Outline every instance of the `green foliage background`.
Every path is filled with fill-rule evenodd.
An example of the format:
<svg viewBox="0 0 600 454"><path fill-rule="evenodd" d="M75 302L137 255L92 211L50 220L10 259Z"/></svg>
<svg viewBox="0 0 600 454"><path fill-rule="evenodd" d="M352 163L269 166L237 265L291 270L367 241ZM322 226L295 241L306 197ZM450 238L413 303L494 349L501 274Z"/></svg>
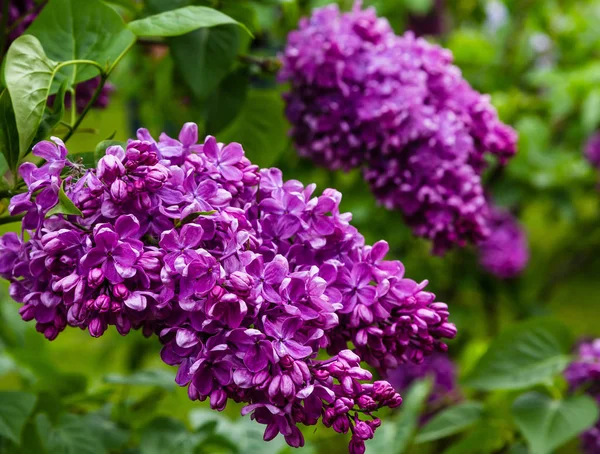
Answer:
<svg viewBox="0 0 600 454"><path fill-rule="evenodd" d="M335 187L344 193L342 208L353 213L353 221L370 243L385 238L391 245L390 257L402 260L411 279L431 281L428 288L450 305L451 317L460 335L450 343L450 355L457 361L467 400L440 421L416 431L417 417L427 393L427 382L420 383L405 396L404 410L383 416L385 424L377 433L370 452L452 453L578 453L576 435L598 417L585 398L565 396L566 386L560 375L576 337L600 335L597 310L600 299L600 197L597 172L583 159L582 150L588 136L600 127L600 1L528 0L443 2L445 26L442 34L431 39L453 50L456 63L476 89L490 94L503 120L519 130L519 154L503 171L492 167L485 177L497 202L517 212L529 235L531 258L528 268L520 278L504 282L485 274L478 266L475 251L468 248L438 258L429 254L430 244L412 236L399 214L377 207L359 172L330 173L298 158L288 137L280 92L286 89L275 82L276 57L300 17L329 1L292 0L216 1L166 0L117 0L109 2L127 21L192 4L212 7L243 23L254 34L252 38L236 25L222 25L160 40L142 37L116 68L109 80L117 88L106 111L91 111L67 147L89 163L100 140L126 140L142 125L156 136L163 130L174 136L185 121L196 121L204 133L215 135L221 142L240 141L255 164L282 167L285 178L317 183L319 189ZM138 332L122 339L113 329L98 340L71 328L50 343L21 320L3 285L0 306L0 453L203 453L207 452L276 453L286 449L279 439L264 445L259 425L238 419L239 406L230 404L222 416L208 410L208 405L190 402L184 389L175 389L174 370L161 364L157 339L144 339ZM371 0L371 4L402 34L410 15L426 14L438 7L432 0ZM319 426L304 431L309 443L303 452L345 452L347 440ZM571 413L576 422L554 426L553 419ZM522 346L535 343L537 357L524 358ZM498 25L491 16L494 10L504 18ZM18 224L6 224L1 231L18 230ZM540 347L539 337L552 340ZM518 369L526 371L518 378L513 373Z"/></svg>

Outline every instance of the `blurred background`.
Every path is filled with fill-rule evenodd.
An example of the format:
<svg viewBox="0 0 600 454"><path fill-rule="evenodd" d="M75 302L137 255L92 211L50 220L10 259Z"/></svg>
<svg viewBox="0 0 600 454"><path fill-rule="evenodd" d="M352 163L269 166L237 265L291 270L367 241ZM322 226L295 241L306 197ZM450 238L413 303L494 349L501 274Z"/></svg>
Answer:
<svg viewBox="0 0 600 454"><path fill-rule="evenodd" d="M377 206L359 171L331 173L298 157L289 138L281 93L287 88L276 83L277 59L287 35L311 9L331 3L323 0L276 0L191 2L182 0L117 1L108 2L129 18L195 3L215 7L247 25L256 37L253 41L244 34L220 34L221 26L162 41L142 40L116 70L107 107L93 110L67 148L87 159L101 139L134 137L137 127L147 127L156 138L162 130L175 137L184 121L196 121L204 134L215 135L220 142L239 141L256 165L281 167L285 178L317 183L319 190L332 186L343 193L342 209L353 213L353 222L370 243L386 238L391 248L389 257L403 261L410 278L430 281L428 289L448 304L459 334L450 344L449 354L458 366L459 378L465 376L483 353L491 337L521 319L552 314L567 325L575 336L599 336L600 332L596 309L600 301L600 201L598 172L585 158L583 150L600 125L600 1L496 0L367 0L400 33L410 30L451 50L466 79L480 92L489 93L501 119L519 132L519 152L506 168L490 167L484 178L496 201L517 215L529 238L530 262L518 278L503 280L486 273L478 264L476 251L468 247L439 257L431 255L428 241L414 238L399 214ZM279 439L263 444L261 426L239 419L239 407L231 403L221 416L204 404L189 401L185 389L175 388L175 370L161 363L159 341L134 333L122 339L113 328L98 340L72 328L50 343L36 332L33 325L22 322L3 282L0 292L0 390L19 390L37 395L37 411L43 413L53 437L68 441L68 453L201 453L208 452L275 453L291 450ZM345 439L318 426L305 432L308 443L302 452L346 452ZM490 446L467 452L503 452L514 432L501 424L488 439ZM0 445L0 453L44 453L36 443L38 435L29 424L25 429L25 446ZM446 439L412 446L411 453L443 453L450 445ZM395 453L390 430L372 452ZM498 408L508 407L509 392L494 393ZM578 453L578 442L574 441L557 452ZM8 224L1 231L18 230L18 224ZM342 0L339 7L348 10L352 2ZM0 424L11 418L0 414Z"/></svg>

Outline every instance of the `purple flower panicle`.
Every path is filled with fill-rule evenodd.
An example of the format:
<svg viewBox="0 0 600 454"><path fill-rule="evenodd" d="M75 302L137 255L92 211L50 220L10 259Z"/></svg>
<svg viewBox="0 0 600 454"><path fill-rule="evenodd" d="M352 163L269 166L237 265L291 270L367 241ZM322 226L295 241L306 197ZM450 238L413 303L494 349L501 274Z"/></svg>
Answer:
<svg viewBox="0 0 600 454"><path fill-rule="evenodd" d="M379 203L402 212L415 234L433 240L434 253L442 253L452 246L481 241L490 234L487 225L489 214L481 182L487 154L494 155L502 164L516 152L516 132L500 122L488 96L476 92L462 77L460 70L452 64L452 56L449 51L414 36L412 31L398 37L385 19L377 18L373 8L362 10L358 1L351 12L342 14L335 5L315 10L310 18L301 19L298 30L289 33L280 79L291 83L291 90L285 94L287 116L292 125L291 135L300 154L329 169L363 168L365 178Z"/></svg>
<svg viewBox="0 0 600 454"><path fill-rule="evenodd" d="M12 215L24 214L23 235L8 234L0 238L0 275L10 281L10 296L22 303L21 314L24 320L35 320L37 329L52 340L67 326L79 327L98 337L112 325L122 334L138 328L148 335L156 333L164 344L162 360L178 368L176 383L187 388L191 400L209 400L212 408L222 410L230 399L247 404L242 412L265 426L266 441L281 433L292 447L304 444L298 424L313 425L319 420L339 433L351 433L350 451L360 454L380 422L371 412L383 406L396 407L402 399L388 382L372 380L371 373L360 366L362 360L381 373L405 363L419 363L429 354L447 350L442 339L454 337L457 328L448 321L448 307L425 289L427 282L418 283L405 277L402 262L384 259L389 247L382 241L370 246L351 224L351 214L340 212L341 193L330 188L317 195L314 184L306 186L295 180L284 181L280 169L260 169L247 159L239 143L223 144L210 136L199 145L197 125L188 122L176 139L162 134L157 142L144 128L125 146L111 146L93 169L85 169L67 160L67 150L59 139L35 145L33 154L46 160L40 168L28 162L19 169L29 191L12 198L9 209ZM62 188L82 214L52 214ZM320 350L328 351L329 359L316 359Z"/></svg>
<svg viewBox="0 0 600 454"><path fill-rule="evenodd" d="M584 154L589 163L596 168L600 170L600 132L596 132L589 138L585 146Z"/></svg>
<svg viewBox="0 0 600 454"><path fill-rule="evenodd" d="M494 207L491 214L490 225L491 234L488 238L478 244L480 262L482 267L491 274L503 279L507 279L515 277L522 273L528 262L529 258L529 253L527 237L526 233L515 218L508 211Z"/></svg>
<svg viewBox="0 0 600 454"><path fill-rule="evenodd" d="M564 373L566 379L572 392L579 390L583 390L592 397L600 404L600 338L588 341L583 341L578 345L576 353L577 358L568 366ZM580 437L584 453L589 454L594 454L600 451L600 419L596 425L584 432Z"/></svg>

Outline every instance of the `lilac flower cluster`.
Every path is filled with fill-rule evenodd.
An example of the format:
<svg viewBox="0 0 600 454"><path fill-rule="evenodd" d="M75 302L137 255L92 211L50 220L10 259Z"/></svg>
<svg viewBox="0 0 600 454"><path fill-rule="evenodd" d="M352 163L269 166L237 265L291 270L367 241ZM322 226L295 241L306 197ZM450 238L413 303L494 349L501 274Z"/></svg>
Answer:
<svg viewBox="0 0 600 454"><path fill-rule="evenodd" d="M22 34L23 34L26 29L34 20L45 2L38 5L37 6L34 0L2 0L0 3L0 23L3 23L3 10L4 2L8 2L8 18L6 31L3 30L2 33L6 33L6 47ZM0 49L0 52L4 51L6 49Z"/></svg>
<svg viewBox="0 0 600 454"><path fill-rule="evenodd" d="M341 14L336 5L315 10L310 18L301 20L298 31L290 32L279 79L291 82L291 91L285 95L287 116L292 125L291 135L300 154L325 167L345 170L362 166L365 178L378 201L388 208L400 210L416 235L432 239L435 253L441 253L453 246L479 241L490 234L486 224L489 214L481 182L486 152L495 155L502 164L516 152L516 132L500 122L488 96L479 94L463 79L459 69L453 65L451 53L409 33L397 37L386 20L377 17L373 9L361 10L358 1L352 12Z"/></svg>
<svg viewBox="0 0 600 454"><path fill-rule="evenodd" d="M489 237L478 244L479 258L482 267L490 273L502 279L507 279L516 277L523 271L527 264L529 259L529 253L527 237L526 233L513 216L508 211L495 207L491 209L490 227L491 233Z"/></svg>
<svg viewBox="0 0 600 454"><path fill-rule="evenodd" d="M588 140L585 146L584 154L589 163L596 168L600 170L600 132L595 132Z"/></svg>
<svg viewBox="0 0 600 454"><path fill-rule="evenodd" d="M100 83L100 76L95 77L95 78L79 83L76 87L75 105L78 113L81 113L92 99ZM109 104L110 100L110 96L115 90L114 86L109 83L105 83L98 97L93 103L92 107L98 109L105 109ZM66 107L70 108L72 104L71 94L68 91L65 96L65 103ZM52 103L53 96L48 102Z"/></svg>
<svg viewBox="0 0 600 454"><path fill-rule="evenodd" d="M593 339L595 340L581 342L576 351L577 359L568 366L564 373L566 379L572 392L578 389L583 389L590 395L600 404L600 339ZM600 419L594 427L590 428L581 435L581 439L583 451L587 454L594 454L600 452Z"/></svg>
<svg viewBox="0 0 600 454"><path fill-rule="evenodd" d="M161 358L168 364L178 366L177 383L187 387L191 400L210 400L211 408L222 410L229 399L249 404L242 411L266 426L265 437L268 441L281 432L292 447L304 444L297 424L314 425L319 419L339 433L352 432L350 451L360 453L380 422L370 413L383 406L396 407L402 400L387 381L370 382L372 374L359 365L362 360L381 372L407 362L419 363L430 353L447 350L441 339L454 337L456 329L448 320L448 307L424 289L428 282L418 283L405 277L402 263L383 259L389 249L384 241L369 246L350 222L352 215L338 211L342 194L330 188L315 196L315 184L306 186L295 180L284 181L279 169L260 169L247 159L240 144L219 144L212 136L199 145L197 125L188 122L176 140L163 134L157 142L143 129L124 146L110 146L95 168L86 170L68 160L65 146L59 139L35 145L33 154L46 160L40 168L27 162L19 169L29 191L13 197L9 207L11 215L23 214L23 229L30 239L12 233L0 238L0 275L10 281L10 295L23 305L20 311L24 320L36 320L38 330L53 340L67 325L88 330L92 336L99 336L112 324L122 335L134 328L158 334L164 345ZM82 214L63 214L71 202ZM319 350L326 350L331 358L317 361Z"/></svg>
<svg viewBox="0 0 600 454"><path fill-rule="evenodd" d="M387 378L397 391L401 393L405 391L417 380L428 377L432 378L433 386L429 398L429 402L431 409L436 409L459 398L460 394L457 389L456 376L456 367L452 360L445 354L436 353L425 358L423 362L417 365L412 365L404 364L395 369L388 372Z"/></svg>

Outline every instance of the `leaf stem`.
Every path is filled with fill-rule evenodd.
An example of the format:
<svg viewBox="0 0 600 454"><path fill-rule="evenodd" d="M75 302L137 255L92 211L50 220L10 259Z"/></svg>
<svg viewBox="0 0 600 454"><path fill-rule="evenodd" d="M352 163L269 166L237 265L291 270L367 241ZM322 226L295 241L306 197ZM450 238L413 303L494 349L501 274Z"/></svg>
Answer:
<svg viewBox="0 0 600 454"><path fill-rule="evenodd" d="M72 122L71 129L67 133L63 139L65 143L71 138L77 129L81 124L83 120L89 111L95 103L99 97L106 82L107 75L102 74L101 77L100 82L94 94L82 112L77 119ZM73 89L72 94L72 114L74 119L76 111L75 96L74 98L75 93Z"/></svg>

